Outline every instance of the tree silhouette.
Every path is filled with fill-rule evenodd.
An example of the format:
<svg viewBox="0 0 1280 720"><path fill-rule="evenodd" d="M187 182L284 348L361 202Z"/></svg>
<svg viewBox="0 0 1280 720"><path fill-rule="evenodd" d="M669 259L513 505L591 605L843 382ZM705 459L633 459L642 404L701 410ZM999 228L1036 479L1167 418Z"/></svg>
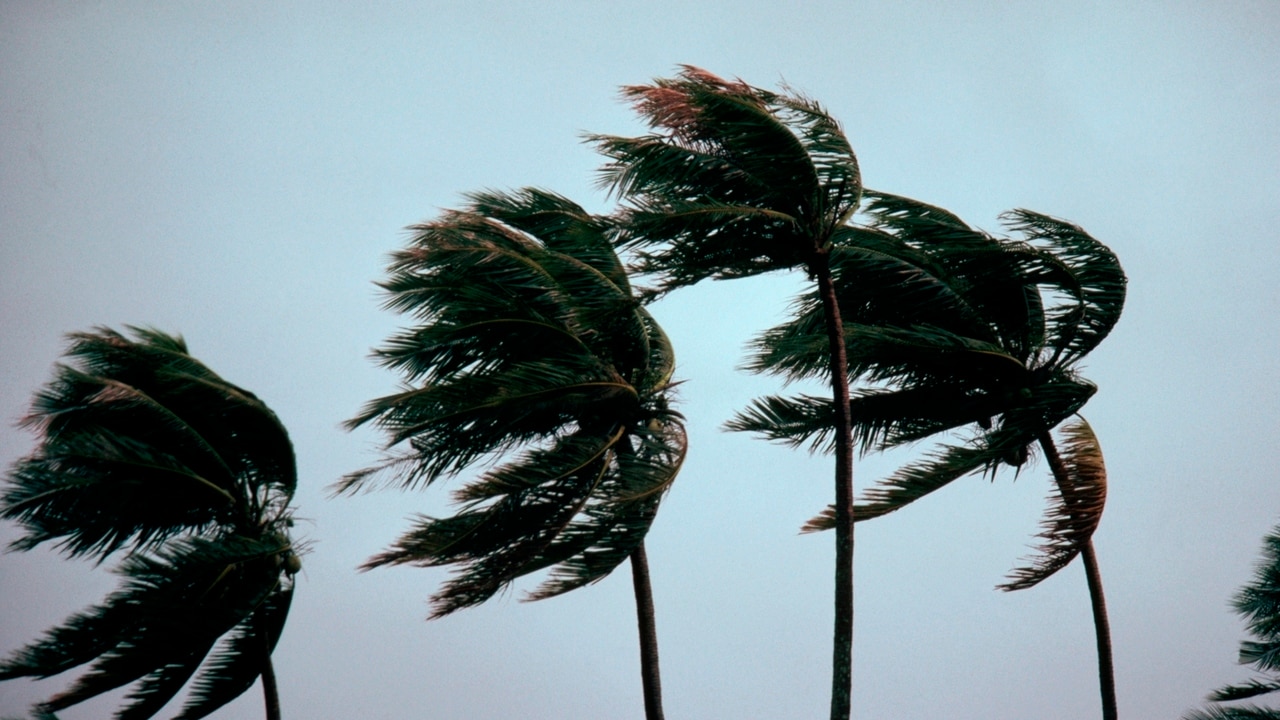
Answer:
<svg viewBox="0 0 1280 720"><path fill-rule="evenodd" d="M1076 364L1108 335L1121 314L1127 280L1114 254L1078 227L1025 209L1008 213L1004 220L1022 239L998 238L972 229L946 210L902 197L868 191L865 224L837 235L833 259L846 329L850 380L863 383L849 404L855 435L863 451L888 449L961 428L971 433L965 443L944 445L868 490L855 512L859 521L887 515L967 474L994 472L1002 465L1021 468L1034 445L1043 450L1056 484L1043 525L1041 553L1030 565L1014 570L1002 590L1031 588L1082 554L1094 613L1104 718L1116 718L1116 707L1109 630L1101 581L1091 540L1105 505L1106 476L1098 441L1083 418L1063 427L1063 453L1050 433L1077 412L1097 389L1078 375ZM801 301L792 320L767 332L756 343L752 369L799 379L823 374L819 302L812 294ZM732 429L754 431L788 444L830 448L834 412L828 400L807 396L787 398L763 398L729 424ZM829 508L805 526L808 531L835 527L836 510Z"/></svg>
<svg viewBox="0 0 1280 720"><path fill-rule="evenodd" d="M388 457L379 465L345 477L337 491L352 492L379 478L406 489L427 485L485 461L498 463L453 492L462 509L448 518L423 517L392 547L364 565L454 566L458 571L433 598L435 618L484 601L521 576L549 568L549 577L527 599L548 598L602 579L629 557L632 567L641 643L646 717L662 718L656 634L643 540L684 458L686 442L681 416L669 407L674 357L667 337L635 297L611 244L612 227L568 200L544 191L528 189L512 194L473 194L469 208L417 227L409 248L395 253L384 287L389 307L412 316L417 323L392 338L376 353L380 363L405 375L404 391L372 401L350 426L372 423L388 433Z"/></svg>
<svg viewBox="0 0 1280 720"><path fill-rule="evenodd" d="M641 137L594 136L592 140L609 160L602 179L626 203L618 216L623 229L618 244L638 252L638 270L656 277L656 295L706 279L739 278L782 269L803 269L815 283L823 312L826 372L833 388L836 449L835 487L836 551L831 720L847 720L851 712L853 601L853 450L848 413L848 389L843 326L832 283L830 255L833 239L857 208L862 189L857 159L838 125L817 103L792 92L774 93L686 65L678 77L625 88L624 94L655 132Z"/></svg>
<svg viewBox="0 0 1280 720"><path fill-rule="evenodd" d="M112 689L136 682L116 719L141 720L153 716L195 676L179 720L203 718L246 691L261 675L268 719L280 716L270 655L284 627L300 562L289 532L296 473L292 448L281 422L256 396L222 379L189 354L184 340L154 330L131 328L133 339L106 328L70 335L70 365L56 365L55 377L37 396L23 424L41 437L36 452L16 463L0 501L0 517L18 522L25 533L10 548L23 551L51 541L67 556L102 560L121 552L121 586L102 603L79 613L0 664L0 680L27 676L45 678L91 662L90 669L68 689L36 707L36 715L47 716Z"/></svg>

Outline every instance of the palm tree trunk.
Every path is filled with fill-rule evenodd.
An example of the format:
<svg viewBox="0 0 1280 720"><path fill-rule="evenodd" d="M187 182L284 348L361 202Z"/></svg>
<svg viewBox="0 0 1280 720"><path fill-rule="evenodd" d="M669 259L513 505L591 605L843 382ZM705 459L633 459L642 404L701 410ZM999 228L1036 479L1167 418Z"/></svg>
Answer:
<svg viewBox="0 0 1280 720"><path fill-rule="evenodd" d="M1097 650L1101 700L1104 720L1117 720L1118 714L1114 675L1114 666L1109 624L1099 567L1091 538L1086 541L1081 553L1085 569L1091 604ZM1072 500L1067 470L1050 435L1046 432L1041 434L1039 441L1067 507L1071 508Z"/></svg>
<svg viewBox="0 0 1280 720"><path fill-rule="evenodd" d="M1097 647L1099 676L1103 707L1103 720L1117 720L1117 705L1109 622L1108 618L1100 573L1091 538L1086 544L1082 552L1082 557L1086 572L1092 607Z"/></svg>
<svg viewBox="0 0 1280 720"><path fill-rule="evenodd" d="M278 694L278 689L271 659L270 639L267 639L267 644L264 650L264 658L261 675L264 699L266 720L281 720L281 713Z"/></svg>
<svg viewBox="0 0 1280 720"><path fill-rule="evenodd" d="M843 325L830 269L829 256L824 250L810 264L810 270L817 283L823 306L828 336L836 434L835 502L836 542L835 595L832 665L833 669L830 720L849 720L851 713L853 622L854 618L853 573L854 534L853 449L847 359Z"/></svg>
<svg viewBox="0 0 1280 720"><path fill-rule="evenodd" d="M642 681L646 720L663 720L655 614L646 553L642 542L630 556L637 613L640 647Z"/></svg>

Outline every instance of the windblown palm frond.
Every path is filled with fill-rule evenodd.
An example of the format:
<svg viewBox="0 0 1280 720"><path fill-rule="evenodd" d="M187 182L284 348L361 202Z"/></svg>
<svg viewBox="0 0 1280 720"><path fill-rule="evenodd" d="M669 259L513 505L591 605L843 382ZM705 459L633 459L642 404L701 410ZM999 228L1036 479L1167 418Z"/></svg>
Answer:
<svg viewBox="0 0 1280 720"><path fill-rule="evenodd" d="M1252 698L1280 690L1280 526L1276 526L1264 539L1262 557L1256 568L1253 579L1238 591L1233 600L1233 607L1246 622L1246 629L1253 639L1241 641L1239 661L1269 675L1265 678L1219 688L1207 697L1214 705L1193 711L1184 716L1184 720L1210 720L1242 718L1265 720L1280 720L1280 709L1248 705L1226 705L1220 704Z"/></svg>
<svg viewBox="0 0 1280 720"><path fill-rule="evenodd" d="M409 248L395 253L386 282L387 306L413 316L418 324L393 337L376 355L383 365L402 372L409 384L401 392L372 401L348 426L371 423L386 432L388 457L379 465L347 476L336 486L339 493L366 488L378 478L409 489L453 476L485 459L497 465L454 491L461 510L446 518L421 517L390 549L370 559L364 568L396 564L455 567L457 572L433 598L433 618L482 602L523 575L550 568L549 577L528 599L546 598L603 578L638 548L684 458L686 440L680 415L668 407L674 361L669 341L632 293L623 268L612 249L612 227L566 199L537 189L472 195L469 208L417 227Z"/></svg>
<svg viewBox="0 0 1280 720"><path fill-rule="evenodd" d="M22 677L49 677L88 663L91 668L69 688L36 708L50 714L136 681L117 719L148 719L195 677L182 719L203 718L247 690L265 670L287 615L299 552L288 536L291 497L297 482L292 449L281 422L256 396L224 380L189 355L183 339L153 330L131 328L134 339L104 328L71 335L71 365L58 365L55 378L37 397L24 425L41 434L39 449L15 465L0 501L0 516L16 521L25 533L11 547L24 550L52 540L67 554L105 559L117 551L130 551L116 569L123 585L102 604L82 611L0 664L0 680Z"/></svg>
<svg viewBox="0 0 1280 720"><path fill-rule="evenodd" d="M1077 376L1073 364L1111 330L1123 304L1125 280L1113 253L1075 226L1024 210L1005 217L1023 239L998 238L972 229L950 212L907 198L867 190L863 210L867 225L837 233L833 258L846 334L850 380L864 382L850 400L855 436L865 452L891 448L953 430L971 433L967 445L949 446L870 488L854 515L860 521L887 514L972 472L994 472L1001 463L1019 468L1042 436L1076 413L1097 388ZM791 380L821 377L826 367L819 298L812 292L798 300L791 321L763 333L753 344L748 370L781 374ZM831 409L818 407L813 397L760 399L728 424L729 429L754 431L778 442L829 448ZM1091 535L1092 525L1074 525L1063 518L1060 497L1047 516L1053 560L1017 572L1004 589L1027 588L1066 563ZM832 527L830 508L804 525L807 531Z"/></svg>
<svg viewBox="0 0 1280 720"><path fill-rule="evenodd" d="M736 81L728 81L687 65L678 77L625 88L623 94L656 132L637 138L594 135L591 139L608 159L601 181L629 204L621 214L622 245L638 250L642 272L657 274L659 293L710 278L742 277L781 268L806 267L827 245L830 235L855 211L862 192L857 160L839 125L816 103L794 92L774 93Z"/></svg>

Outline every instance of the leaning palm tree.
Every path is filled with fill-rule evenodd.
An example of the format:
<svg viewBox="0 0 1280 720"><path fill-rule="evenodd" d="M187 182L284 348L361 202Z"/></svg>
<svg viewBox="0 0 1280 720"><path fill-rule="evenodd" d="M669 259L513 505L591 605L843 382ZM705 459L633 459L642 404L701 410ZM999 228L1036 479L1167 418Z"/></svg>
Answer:
<svg viewBox="0 0 1280 720"><path fill-rule="evenodd" d="M1225 705L1280 690L1280 526L1276 526L1264 539L1262 560L1256 567L1254 578L1237 593L1232 603L1237 613L1247 621L1249 633L1256 639L1241 642L1238 662L1254 666L1257 670L1267 673L1269 677L1219 688L1207 697L1214 704L1206 708L1193 711L1184 716L1184 720L1280 720L1280 709L1252 705Z"/></svg>
<svg viewBox="0 0 1280 720"><path fill-rule="evenodd" d="M453 566L457 572L433 598L434 618L483 602L521 576L549 569L549 576L527 599L548 598L597 581L630 558L637 605L646 718L662 718L656 636L644 540L662 498L683 462L687 442L680 415L669 408L674 360L668 339L635 297L610 242L612 227L563 197L528 188L513 194L472 194L470 207L417 227L409 248L396 253L384 283L388 306L415 317L416 324L390 339L376 354L382 364L403 373L408 384L401 392L374 400L348 425L374 424L387 433L388 458L376 466L347 476L336 486L339 492L355 491L381 479L404 488L422 487L486 461L497 464L454 491L461 509L449 518L420 517L393 547L367 561L365 569L386 565Z"/></svg>
<svg viewBox="0 0 1280 720"><path fill-rule="evenodd" d="M831 275L832 240L858 208L862 190L857 159L837 123L817 103L791 92L774 93L686 66L677 78L656 80L652 85L626 87L623 92L655 132L639 137L594 136L592 140L608 159L602 181L623 199L621 246L638 252L638 269L657 278L654 296L703 280L745 277L776 270L803 269L815 283L822 308L825 372L830 381L835 408L836 466L835 471L836 553L831 720L847 720L851 712L853 599L853 478L844 329Z"/></svg>
<svg viewBox="0 0 1280 720"><path fill-rule="evenodd" d="M153 330L132 328L132 337L101 328L71 335L70 364L57 366L54 379L38 394L23 424L41 437L36 451L13 466L0 501L0 517L18 522L24 533L10 548L23 551L51 541L67 556L102 560L123 553L117 571L122 585L102 603L76 614L0 664L0 681L24 676L46 678L91 662L90 669L69 688L35 708L42 718L113 689L136 682L116 719L141 720L153 716L195 676L179 719L203 718L245 692L261 676L268 719L279 719L279 705L270 657L285 623L300 562L289 532L296 473L292 446L276 415L256 396L224 380L190 355L183 339Z"/></svg>
<svg viewBox="0 0 1280 720"><path fill-rule="evenodd" d="M1077 363L1111 332L1124 304L1126 278L1114 254L1078 227L1044 215L1019 210L1004 217L1020 240L994 237L971 228L945 210L897 196L867 192L866 225L840 234L834 254L839 298L847 323L850 380L863 383L849 404L856 438L864 452L902 446L942 433L967 429L968 442L947 444L868 490L856 513L859 521L887 515L967 474L996 471L1002 464L1020 469L1035 445L1043 452L1055 481L1039 558L1012 573L1002 590L1031 588L1081 555L1085 565L1095 623L1104 718L1117 717L1108 621L1092 538L1105 504L1106 474L1096 436L1082 418L1064 425L1059 444L1051 433L1076 414L1097 388L1077 375ZM729 425L792 444L829 448L835 413L825 398L805 397L761 399ZM799 304L794 319L760 337L751 369L798 379L822 374L819 299L809 296ZM835 511L829 508L805 526L811 531L835 526Z"/></svg>

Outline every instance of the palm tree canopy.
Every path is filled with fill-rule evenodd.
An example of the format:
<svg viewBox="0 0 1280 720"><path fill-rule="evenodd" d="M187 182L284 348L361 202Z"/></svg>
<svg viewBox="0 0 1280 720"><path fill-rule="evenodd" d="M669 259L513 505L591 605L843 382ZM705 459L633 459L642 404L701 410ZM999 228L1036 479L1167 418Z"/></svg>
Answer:
<svg viewBox="0 0 1280 720"><path fill-rule="evenodd" d="M947 211L903 197L867 191L864 225L843 228L833 236L832 261L846 333L850 379L863 383L850 400L855 435L864 452L896 447L955 429L971 433L967 442L946 444L868 490L855 515L859 521L887 514L969 473L994 471L1002 464L1019 467L1026 461L1029 446L1077 412L1097 389L1077 374L1075 364L1112 330L1123 308L1126 280L1115 254L1075 225L1023 209L1005 214L1004 221L1020 238L998 238L972 228ZM1068 562L1099 521L1106 484L1097 441L1086 424L1078 423L1066 432L1068 475L1079 479L1078 496L1051 498L1042 557L1031 567L1014 571L1006 590L1032 586ZM789 380L819 377L826 369L819 297L811 293L799 299L792 320L763 334L754 344L749 370L781 374ZM829 449L833 412L829 399L804 396L760 398L728 424L731 429L755 431L783 443ZM832 527L830 508L805 526L809 531Z"/></svg>
<svg viewBox="0 0 1280 720"><path fill-rule="evenodd" d="M52 713L137 680L117 718L149 719L195 676L181 719L205 717L247 690L261 673L264 657L278 640L288 611L299 560L289 536L289 503L297 481L293 453L285 428L260 399L221 378L188 354L184 340L154 330L131 328L133 338L103 328L71 335L70 364L56 366L54 379L37 396L23 424L41 435L37 451L16 463L0 501L0 517L16 521L25 533L10 548L23 550L54 541L66 554L103 560L117 551L130 551L115 571L123 578L121 587L101 604L76 614L0 664L0 680L26 676L45 678L90 662L90 670L65 691L38 707L39 712Z"/></svg>
<svg viewBox="0 0 1280 720"><path fill-rule="evenodd" d="M638 250L641 271L657 275L660 293L708 278L733 278L804 265L826 249L831 233L842 226L858 205L862 189L857 160L839 125L818 103L793 92L776 93L725 79L687 65L677 78L655 80L652 85L626 87L623 94L656 132L638 138L595 135L591 139L608 159L601 181L630 203L621 213L621 244Z"/></svg>
<svg viewBox="0 0 1280 720"><path fill-rule="evenodd" d="M392 564L457 567L457 572L434 597L433 618L482 602L521 576L550 567L550 575L529 599L553 596L603 578L638 548L685 456L685 437L681 416L669 407L674 358L668 339L634 295L612 245L613 227L565 198L541 190L527 189L512 193L472 194L468 208L416 227L409 247L393 255L389 278L380 284L388 294L387 306L412 316L417 324L392 337L376 354L383 365L401 372L407 383L401 392L372 401L349 426L372 423L386 432L388 456L380 465L344 477L337 492L356 491L379 479L408 489L456 475L484 460L495 465L454 491L461 510L448 518L420 517L393 547L368 561L366 568Z"/></svg>
<svg viewBox="0 0 1280 720"><path fill-rule="evenodd" d="M1215 703L1226 703L1255 697L1280 690L1280 526L1276 526L1264 539L1262 557L1257 566L1252 580L1239 590L1233 599L1234 610L1246 621L1246 630L1253 639L1240 642L1239 663L1249 665L1270 676L1220 688L1209 695L1208 699ZM1266 708L1253 705L1215 705L1186 714L1185 720L1249 719L1268 720L1280 720L1280 709Z"/></svg>

